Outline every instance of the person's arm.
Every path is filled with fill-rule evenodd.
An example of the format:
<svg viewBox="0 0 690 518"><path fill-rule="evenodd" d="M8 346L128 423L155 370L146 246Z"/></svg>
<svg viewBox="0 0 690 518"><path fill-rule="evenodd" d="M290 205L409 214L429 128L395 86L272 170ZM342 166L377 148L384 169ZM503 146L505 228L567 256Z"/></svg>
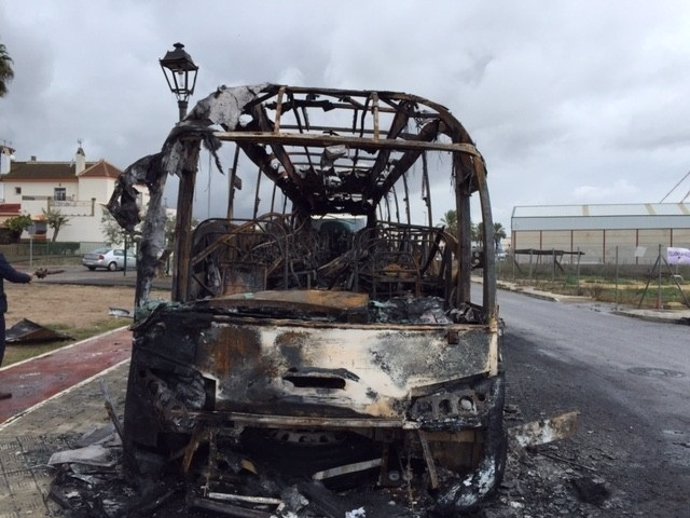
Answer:
<svg viewBox="0 0 690 518"><path fill-rule="evenodd" d="M27 283L31 282L33 276L29 274L15 270L7 261L4 256L5 255L0 254L0 276L5 279L11 282L18 283Z"/></svg>

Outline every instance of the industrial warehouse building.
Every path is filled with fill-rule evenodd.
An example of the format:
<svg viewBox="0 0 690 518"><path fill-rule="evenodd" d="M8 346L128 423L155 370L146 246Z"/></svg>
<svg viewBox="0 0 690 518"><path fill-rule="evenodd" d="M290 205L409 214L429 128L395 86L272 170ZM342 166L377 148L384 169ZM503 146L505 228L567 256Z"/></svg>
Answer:
<svg viewBox="0 0 690 518"><path fill-rule="evenodd" d="M690 248L690 203L665 203L660 204L559 205L547 206L514 206L511 221L511 244L514 251L530 249L545 251L561 250L567 252L583 252L580 261L585 264L615 263L617 249L619 264L653 264L658 257L660 244L665 257L667 247L679 247ZM564 262L569 263L577 261L576 254L565 257ZM523 262L530 259L524 254L516 254L516 260Z"/></svg>

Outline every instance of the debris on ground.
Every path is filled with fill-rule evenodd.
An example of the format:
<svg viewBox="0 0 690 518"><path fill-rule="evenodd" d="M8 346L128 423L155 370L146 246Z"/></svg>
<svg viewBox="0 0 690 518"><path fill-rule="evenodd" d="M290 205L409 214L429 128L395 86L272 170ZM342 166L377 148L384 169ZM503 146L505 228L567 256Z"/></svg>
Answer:
<svg viewBox="0 0 690 518"><path fill-rule="evenodd" d="M604 480L599 478L585 477L581 477L572 480L572 483L576 490L578 497L584 502L600 506L605 502L610 495L610 492Z"/></svg>
<svg viewBox="0 0 690 518"><path fill-rule="evenodd" d="M112 424L86 432L76 443L79 448L55 453L48 463L58 468L50 494L51 498L60 504L68 517L161 516L275 518L432 518L430 496L417 492L409 493L413 505L402 507L377 491L346 488L343 476L368 477L366 467L380 468L380 463L361 462L361 466L344 466L339 470L322 471L313 479L295 483L287 483L279 466L259 457L254 458L225 450L220 440L214 447L218 461L213 465L198 457L190 461L190 473L183 484L174 473L127 475L124 469L122 442L117 432L117 424ZM560 449L559 444L566 443L575 431L579 412L568 412L558 416L516 426L508 430L511 448L507 457L506 475L496 494L468 516L479 518L513 518L557 516L603 517L615 506L607 482L593 470ZM388 487L392 493L408 494L412 489L404 480L408 478L403 471L400 485ZM518 405L507 405L506 415L520 416ZM543 432L559 428L559 433ZM526 443L523 434L530 438Z"/></svg>
<svg viewBox="0 0 690 518"><path fill-rule="evenodd" d="M576 433L578 424L579 412L569 412L565 414L547 419L540 420L514 427L508 430L509 438L515 441L519 446L524 447L543 445L554 441L571 437Z"/></svg>
<svg viewBox="0 0 690 518"><path fill-rule="evenodd" d="M118 318L133 318L133 315L134 316L132 311L124 308L110 307L109 310L109 315Z"/></svg>
<svg viewBox="0 0 690 518"><path fill-rule="evenodd" d="M68 335L53 330L27 319L22 319L11 327L6 332L6 343L14 345L44 343L58 341L70 340L74 339Z"/></svg>

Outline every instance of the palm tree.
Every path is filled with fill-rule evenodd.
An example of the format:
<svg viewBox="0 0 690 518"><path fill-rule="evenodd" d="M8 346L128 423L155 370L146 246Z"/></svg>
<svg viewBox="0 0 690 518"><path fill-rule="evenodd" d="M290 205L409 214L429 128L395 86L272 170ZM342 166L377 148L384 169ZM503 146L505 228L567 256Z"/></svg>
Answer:
<svg viewBox="0 0 690 518"><path fill-rule="evenodd" d="M63 226L68 225L69 219L68 217L64 215L58 210L49 209L49 211L43 210L43 215L45 219L47 224L50 228L54 230L52 238L52 242L55 242L58 235L59 231Z"/></svg>
<svg viewBox="0 0 690 518"><path fill-rule="evenodd" d="M455 236L457 232L457 214L455 210L448 210L441 219L441 222L446 226L446 231Z"/></svg>
<svg viewBox="0 0 690 518"><path fill-rule="evenodd" d="M14 72L12 68L12 60L8 54L5 45L0 43L0 97L4 97L7 92L7 83L12 80L14 76Z"/></svg>
<svg viewBox="0 0 690 518"><path fill-rule="evenodd" d="M500 244L501 240L507 237L506 231L501 223L494 223L494 239L496 252L500 250Z"/></svg>
<svg viewBox="0 0 690 518"><path fill-rule="evenodd" d="M507 237L506 231L501 223L494 223L493 227L494 231L493 239L496 251L500 250L499 249L501 240ZM483 248L484 242L484 225L481 221L477 224L472 224L472 240L479 243Z"/></svg>

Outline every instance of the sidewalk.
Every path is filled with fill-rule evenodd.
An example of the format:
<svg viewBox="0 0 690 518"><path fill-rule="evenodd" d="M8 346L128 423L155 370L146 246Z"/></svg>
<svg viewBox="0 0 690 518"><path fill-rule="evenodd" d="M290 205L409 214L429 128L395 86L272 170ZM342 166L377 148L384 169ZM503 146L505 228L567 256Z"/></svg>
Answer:
<svg viewBox="0 0 690 518"><path fill-rule="evenodd" d="M0 369L0 386L3 391L13 393L12 399L0 401L0 430L6 424L19 417L25 412L68 389L97 375L103 371L128 359L131 353L131 332L126 328L121 328L114 331L88 339Z"/></svg>
<svg viewBox="0 0 690 518"><path fill-rule="evenodd" d="M611 311L612 314L630 317L654 322L674 324L690 325L690 309L670 310L640 309L620 307ZM527 286L522 286L506 281L497 281L497 289L504 290L522 294L531 297L554 302L573 303L592 303L592 299L588 297L555 294L543 291ZM473 278L473 282L477 282L481 284L481 279Z"/></svg>
<svg viewBox="0 0 690 518"><path fill-rule="evenodd" d="M131 332L125 327L72 345L45 355L0 369L0 379L4 388L14 392L14 398L0 402L0 506L0 518L64 516L63 511L47 497L54 471L46 465L53 452L75 447L75 442L81 435L110 423L101 392L101 384L106 385L119 415L123 410L131 346Z"/></svg>

